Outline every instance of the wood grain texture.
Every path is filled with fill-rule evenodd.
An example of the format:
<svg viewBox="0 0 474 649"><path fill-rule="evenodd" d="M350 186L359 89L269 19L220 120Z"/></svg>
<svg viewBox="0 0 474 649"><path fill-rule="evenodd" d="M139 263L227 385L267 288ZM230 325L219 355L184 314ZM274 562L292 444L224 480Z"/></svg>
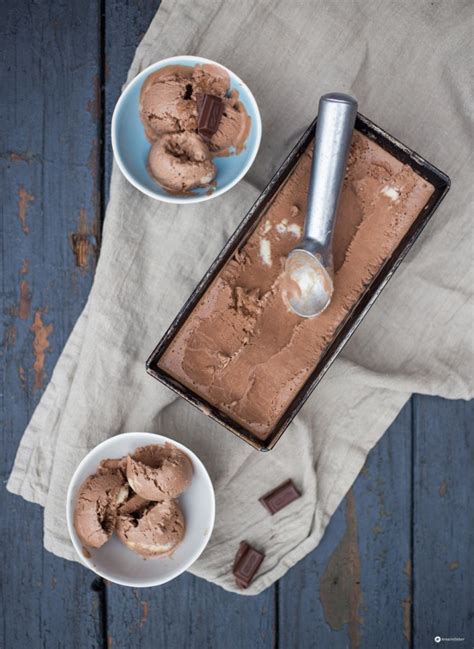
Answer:
<svg viewBox="0 0 474 649"><path fill-rule="evenodd" d="M230 593L186 573L174 581L159 588L138 590L126 589L112 585L108 587L108 634L114 649L128 649L132 647L152 647L198 649L227 649L273 649L275 645L275 615L274 586L257 597L245 597Z"/></svg>
<svg viewBox="0 0 474 649"><path fill-rule="evenodd" d="M413 618L415 647L430 647L434 637L464 637L466 641L448 645L474 647L474 503L474 402L452 401L416 396L414 400L414 544L413 566L414 596Z"/></svg>
<svg viewBox="0 0 474 649"><path fill-rule="evenodd" d="M0 178L2 202L2 300L3 378L1 480L5 484L22 433L51 374L54 364L85 301L91 284L94 267L94 254L83 253L81 266L77 267L71 237L78 230L93 241L94 224L100 216L97 206L98 186L94 165L99 151L97 119L90 103L95 95L95 79L100 68L99 35L99 3L92 1L80 3L64 2L52 3L14 2L10 0L1 5L2 77L0 159ZM102 622L98 594L89 588L94 576L79 566L58 560L42 549L42 509L9 494L3 487L0 491L0 582L2 621L0 625L0 646L4 648L63 647L68 648L101 647L103 643Z"/></svg>

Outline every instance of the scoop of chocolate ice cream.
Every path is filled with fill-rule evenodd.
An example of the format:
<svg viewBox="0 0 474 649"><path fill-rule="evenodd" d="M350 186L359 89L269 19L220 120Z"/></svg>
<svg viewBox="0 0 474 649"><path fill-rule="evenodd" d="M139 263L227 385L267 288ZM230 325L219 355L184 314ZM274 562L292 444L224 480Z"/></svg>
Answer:
<svg viewBox="0 0 474 649"><path fill-rule="evenodd" d="M88 547L98 548L108 541L114 530L119 505L125 501L129 492L124 473L119 469L109 469L102 467L94 474L89 476L80 487L76 502L74 514L74 525L81 542Z"/></svg>
<svg viewBox="0 0 474 649"><path fill-rule="evenodd" d="M132 513L126 514L120 513L117 519L116 532L121 541L131 550L145 557L152 557L168 555L172 553L184 537L185 527L184 518L181 510L176 501L171 499L167 499L158 502L148 503L140 507Z"/></svg>
<svg viewBox="0 0 474 649"><path fill-rule="evenodd" d="M163 445L150 445L138 448L128 459L127 466L127 478L130 486L136 494L147 500L160 500L164 498L175 498L185 490L191 482L193 470L192 463L188 456L172 444L167 443Z"/></svg>
<svg viewBox="0 0 474 649"><path fill-rule="evenodd" d="M204 64L202 65L197 65L193 70L191 80L192 78L193 92L194 96L199 92L224 97L226 94L230 86L230 79L227 71L219 66L212 64Z"/></svg>
<svg viewBox="0 0 474 649"><path fill-rule="evenodd" d="M153 141L163 134L195 129L197 125L197 114L196 103L192 98L192 69L183 69L178 71L174 66L149 76L143 86L140 102L140 114L145 127L145 131L149 140Z"/></svg>
<svg viewBox="0 0 474 649"><path fill-rule="evenodd" d="M106 469L120 469L126 475L127 457L128 456L124 456L120 458L114 458L106 459L102 460L99 464L99 470Z"/></svg>
<svg viewBox="0 0 474 649"><path fill-rule="evenodd" d="M183 132L165 135L155 142L150 149L148 162L151 175L156 179L159 184L172 193L184 193L196 188L209 186L216 174L216 169L207 146L201 138L194 132Z"/></svg>

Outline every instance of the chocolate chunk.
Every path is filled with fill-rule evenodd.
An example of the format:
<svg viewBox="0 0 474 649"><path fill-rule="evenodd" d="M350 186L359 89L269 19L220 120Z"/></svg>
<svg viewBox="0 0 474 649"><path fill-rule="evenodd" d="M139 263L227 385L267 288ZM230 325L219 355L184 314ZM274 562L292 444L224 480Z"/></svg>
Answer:
<svg viewBox="0 0 474 649"><path fill-rule="evenodd" d="M272 515L276 513L301 496L301 494L296 487L291 479L289 479L277 487L260 498L259 500L262 504Z"/></svg>
<svg viewBox="0 0 474 649"><path fill-rule="evenodd" d="M248 587L259 568L263 560L265 555L254 548L244 541L242 541L237 552L234 562L233 569L233 573L235 577L237 585L244 589Z"/></svg>
<svg viewBox="0 0 474 649"><path fill-rule="evenodd" d="M234 561L233 568L233 572L235 572L236 568L236 567L244 555L250 547L250 545L245 541L241 541L243 542L240 542L239 548L235 556Z"/></svg>
<svg viewBox="0 0 474 649"><path fill-rule="evenodd" d="M217 131L224 109L224 105L221 98L217 96L209 94L197 93L196 96L198 116L198 134L205 138L210 139Z"/></svg>

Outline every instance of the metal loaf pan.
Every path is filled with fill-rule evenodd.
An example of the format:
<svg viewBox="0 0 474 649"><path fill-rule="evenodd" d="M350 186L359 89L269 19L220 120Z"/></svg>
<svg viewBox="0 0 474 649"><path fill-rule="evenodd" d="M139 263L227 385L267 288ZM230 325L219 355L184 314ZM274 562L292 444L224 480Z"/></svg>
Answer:
<svg viewBox="0 0 474 649"><path fill-rule="evenodd" d="M262 440L161 369L158 364L166 349L214 279L238 247L242 246L257 225L263 212L285 181L313 138L316 119L312 122L242 221L180 311L148 359L146 365L148 373L252 446L260 450L272 449L354 332L430 219L450 187L450 179L438 169L366 118L358 113L354 128L366 135L404 164L408 164L422 177L435 187L434 192L390 258L383 265L340 328L313 371L267 438Z"/></svg>

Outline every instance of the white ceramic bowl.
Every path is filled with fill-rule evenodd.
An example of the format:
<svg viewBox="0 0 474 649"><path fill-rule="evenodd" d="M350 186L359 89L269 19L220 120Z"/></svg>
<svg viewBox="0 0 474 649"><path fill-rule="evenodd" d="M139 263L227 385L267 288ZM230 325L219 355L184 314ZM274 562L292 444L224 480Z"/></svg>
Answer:
<svg viewBox="0 0 474 649"><path fill-rule="evenodd" d="M223 65L202 57L184 55L167 58L149 66L134 78L124 90L115 107L111 124L112 146L115 159L122 172L129 182L146 195L165 202L182 204L197 203L215 198L229 190L246 174L255 159L260 145L262 130L260 113L254 97L250 90L239 77ZM216 189L210 194L206 188L197 189L189 194L181 196L168 193L158 185L148 172L147 165L148 154L151 146L145 136L144 129L139 113L139 101L141 88L146 78L152 73L168 65L178 65L193 66L206 63L214 64L226 70L230 78L231 89L239 92L239 98L251 119L251 127L243 150L237 155L217 157L213 160L217 168L216 181Z"/></svg>
<svg viewBox="0 0 474 649"><path fill-rule="evenodd" d="M103 578L121 585L136 587L148 587L163 584L173 579L182 573L194 563L206 547L213 529L215 516L215 498L212 483L205 467L198 457L190 450L178 442L157 434L142 432L129 432L109 438L90 451L78 466L71 480L67 495L67 523L71 539L78 556L85 565ZM153 444L162 444L169 442L188 454L193 464L193 478L190 486L178 499L185 518L186 529L184 538L171 557L161 557L145 559L129 550L115 535L100 549L89 549L86 554L72 522L78 490L85 479L96 471L100 461L107 458L118 458L133 452L137 447Z"/></svg>

